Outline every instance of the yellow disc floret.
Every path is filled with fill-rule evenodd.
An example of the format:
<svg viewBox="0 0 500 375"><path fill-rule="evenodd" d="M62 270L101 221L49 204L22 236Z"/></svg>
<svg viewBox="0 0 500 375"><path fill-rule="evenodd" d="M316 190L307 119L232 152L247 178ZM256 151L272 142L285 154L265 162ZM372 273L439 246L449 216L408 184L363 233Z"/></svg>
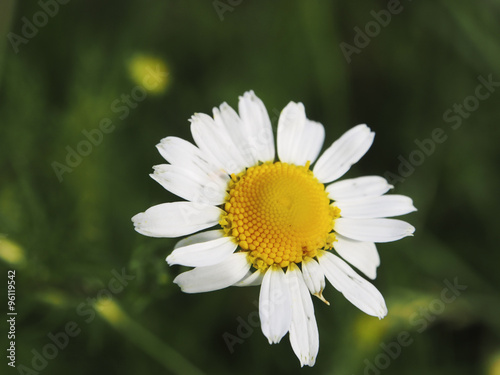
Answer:
<svg viewBox="0 0 500 375"><path fill-rule="evenodd" d="M228 189L228 194L220 222L227 235L234 237L242 250L249 252L249 257L255 268L263 270L274 264L285 267L291 262L300 263L305 256L315 257L318 249L331 248L336 236L332 231L335 218L339 216L340 210L332 205L323 185L317 180L309 169L309 163L305 166L300 166L278 162L273 164L267 163L252 167L237 175L232 174Z"/></svg>

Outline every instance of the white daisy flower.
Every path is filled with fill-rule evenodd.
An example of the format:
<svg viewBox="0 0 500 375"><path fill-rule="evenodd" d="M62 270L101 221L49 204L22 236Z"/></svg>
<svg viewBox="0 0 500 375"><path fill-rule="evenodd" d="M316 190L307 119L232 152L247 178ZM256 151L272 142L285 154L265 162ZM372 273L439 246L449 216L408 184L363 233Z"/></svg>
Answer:
<svg viewBox="0 0 500 375"><path fill-rule="evenodd" d="M168 163L154 167L153 179L186 201L158 204L132 218L136 230L142 234L154 237L181 237L218 225L218 229L197 233L179 241L167 259L169 265L183 265L195 268L177 276L174 281L186 293L206 292L233 286L261 285L259 304L261 327L270 344L278 343L288 331L291 345L302 365L313 366L319 349L319 336L310 293L328 304L322 295L326 279L353 304L367 314L381 318L388 314L384 298L373 285L354 271L349 263L373 280L380 261L375 243L394 241L413 234L415 228L404 221L387 218L416 211L410 198L400 195L384 195L392 186L381 176L368 176L333 182L343 176L369 149L375 134L365 125L358 125L345 133L318 157L324 141L324 126L306 118L303 103L289 103L280 114L277 132L277 147L278 161L275 161L275 144L270 120L263 102L251 90L239 98L239 115L226 102L213 110L213 118L205 114L195 114L191 119L191 131L196 145L176 137L166 137L156 147Z"/></svg>

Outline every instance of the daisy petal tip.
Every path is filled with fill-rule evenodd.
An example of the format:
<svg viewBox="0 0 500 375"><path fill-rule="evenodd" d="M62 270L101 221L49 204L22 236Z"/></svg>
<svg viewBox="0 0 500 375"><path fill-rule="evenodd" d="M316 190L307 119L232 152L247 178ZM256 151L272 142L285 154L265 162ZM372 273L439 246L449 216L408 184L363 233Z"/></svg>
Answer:
<svg viewBox="0 0 500 375"><path fill-rule="evenodd" d="M144 213L142 212L135 215L131 218L131 220L136 228L140 221L141 222L144 215ZM137 228L136 229L137 231Z"/></svg>
<svg viewBox="0 0 500 375"><path fill-rule="evenodd" d="M316 361L316 357L315 355L305 354L298 357L301 367L307 366L312 367L314 366Z"/></svg>
<svg viewBox="0 0 500 375"><path fill-rule="evenodd" d="M275 335L269 338L268 339L269 344L271 345L275 344L279 344L279 341L280 343L282 337L277 336L279 335Z"/></svg>
<svg viewBox="0 0 500 375"><path fill-rule="evenodd" d="M200 121L204 121L208 120L210 122L214 120L208 115L203 113L201 113L195 112L191 117L189 121L193 124L198 122Z"/></svg>
<svg viewBox="0 0 500 375"><path fill-rule="evenodd" d="M415 229L414 227L410 225L410 227L405 231L407 232L403 234L400 239L404 238L405 237L414 237Z"/></svg>
<svg viewBox="0 0 500 375"><path fill-rule="evenodd" d="M377 266L373 266L375 267L366 268L362 271L361 271L365 276L371 280L375 280L377 276Z"/></svg>
<svg viewBox="0 0 500 375"><path fill-rule="evenodd" d="M384 306L385 308L380 311L378 315L379 320L382 320L388 313L388 311L386 307Z"/></svg>
<svg viewBox="0 0 500 375"><path fill-rule="evenodd" d="M361 131L365 132L370 133L371 131L370 127L367 124L363 123L361 124L359 124L354 127L355 128L359 129L359 131Z"/></svg>
<svg viewBox="0 0 500 375"><path fill-rule="evenodd" d="M218 109L220 112L224 112L230 110L232 110L232 106L231 108L227 102L223 102L219 107ZM215 107L214 110L216 109Z"/></svg>
<svg viewBox="0 0 500 375"><path fill-rule="evenodd" d="M173 255L168 255L170 256L167 256L165 260L169 266L171 266L175 264L175 257L171 256Z"/></svg>
<svg viewBox="0 0 500 375"><path fill-rule="evenodd" d="M293 110L294 111L305 111L305 108L303 104L304 103L291 101L283 108L282 112Z"/></svg>
<svg viewBox="0 0 500 375"><path fill-rule="evenodd" d="M248 90L247 92L246 90L242 96L239 96L239 100L254 100L256 96L253 90Z"/></svg>
<svg viewBox="0 0 500 375"><path fill-rule="evenodd" d="M316 357L315 356L311 356L311 357L305 359L307 360L303 363L306 365L310 367L313 367L314 366L316 361Z"/></svg>
<svg viewBox="0 0 500 375"><path fill-rule="evenodd" d="M182 274L178 275L177 278L176 276L172 282L180 287L182 291L182 287L180 283L179 282L179 276Z"/></svg>
<svg viewBox="0 0 500 375"><path fill-rule="evenodd" d="M277 334L272 334L269 336L266 335L267 338L270 345L277 344L279 344L281 340L286 334L288 331L288 330L282 334L275 333Z"/></svg>
<svg viewBox="0 0 500 375"><path fill-rule="evenodd" d="M178 286L183 293L192 294L192 292L188 290L187 291L186 285L181 276L183 275L182 272L181 274L174 278L174 279L172 282Z"/></svg>

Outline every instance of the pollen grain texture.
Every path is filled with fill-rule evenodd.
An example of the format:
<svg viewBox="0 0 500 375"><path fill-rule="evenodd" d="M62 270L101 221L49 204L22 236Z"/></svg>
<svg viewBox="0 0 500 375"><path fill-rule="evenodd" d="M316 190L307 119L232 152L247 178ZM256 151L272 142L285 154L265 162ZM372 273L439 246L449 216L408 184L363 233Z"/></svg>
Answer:
<svg viewBox="0 0 500 375"><path fill-rule="evenodd" d="M333 231L334 220L339 216L340 210L332 205L323 185L317 180L309 169L309 163L305 166L277 162L267 163L252 167L237 175L232 174L228 189L228 195L220 222L227 235L234 237L241 249L249 253L249 258L255 268L263 270L274 264L286 268L290 262L301 263L304 257L314 257L319 249L330 249L335 239Z"/></svg>

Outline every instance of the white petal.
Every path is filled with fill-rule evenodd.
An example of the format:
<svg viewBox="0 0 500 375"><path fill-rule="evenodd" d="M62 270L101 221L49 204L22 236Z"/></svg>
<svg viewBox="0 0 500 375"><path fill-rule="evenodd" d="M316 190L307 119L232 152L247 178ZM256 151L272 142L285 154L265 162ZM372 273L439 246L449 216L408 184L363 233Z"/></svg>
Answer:
<svg viewBox="0 0 500 375"><path fill-rule="evenodd" d="M324 274L317 261L309 257L305 257L302 262L302 272L304 281L310 292L312 294L318 297L324 302L329 305L329 302L325 300L322 294L325 287L325 281Z"/></svg>
<svg viewBox="0 0 500 375"><path fill-rule="evenodd" d="M411 198L401 195L384 195L384 196L364 198L364 199L341 201L337 201L334 205L339 208L341 217L354 218L377 218L397 216L406 214L411 212L416 211Z"/></svg>
<svg viewBox="0 0 500 375"><path fill-rule="evenodd" d="M314 174L320 182L327 183L339 178L347 172L351 166L360 160L363 155L367 152L373 142L374 134L364 123L355 127L346 132L336 141L321 155L313 169Z"/></svg>
<svg viewBox="0 0 500 375"><path fill-rule="evenodd" d="M302 103L298 103L290 102L283 110L279 118L277 139L278 153L280 161L300 165L305 165L308 160L312 163L316 160L323 144L325 135L324 128L320 123L311 121L306 118L305 110Z"/></svg>
<svg viewBox="0 0 500 375"><path fill-rule="evenodd" d="M225 236L224 231L220 229L215 229L217 230L213 230L197 233L182 239L175 244L174 249L178 249L177 248L195 244L205 242L224 237Z"/></svg>
<svg viewBox="0 0 500 375"><path fill-rule="evenodd" d="M270 162L274 161L275 153L274 142L274 138L270 119L266 109L262 101L255 95L253 91L245 92L243 96L239 98L239 114L245 128L249 143L255 159L262 162Z"/></svg>
<svg viewBox="0 0 500 375"><path fill-rule="evenodd" d="M218 178L227 183L229 176L225 173L223 171L222 165L218 165L217 161L209 155L200 150L199 148L187 141L177 137L168 137L161 140L159 144L156 146L160 153L169 163L178 167L191 170L201 176L208 176L213 179Z"/></svg>
<svg viewBox="0 0 500 375"><path fill-rule="evenodd" d="M136 231L144 235L155 237L177 237L193 233L213 226L217 224L221 216L222 210L214 206L205 204L186 202L175 202L171 203L164 203L151 207L144 212L136 215L132 218Z"/></svg>
<svg viewBox="0 0 500 375"><path fill-rule="evenodd" d="M248 271L251 265L248 261L247 253L240 252L231 255L220 263L211 266L199 267L181 274L174 279L174 283L178 284L183 292L188 293L193 293L206 292L225 288L234 284L243 278Z"/></svg>
<svg viewBox="0 0 500 375"><path fill-rule="evenodd" d="M325 134L324 126L320 123L308 120L306 120L301 139L301 144L299 148L298 159L295 164L304 165L308 161L312 164L317 158L320 152L324 142Z"/></svg>
<svg viewBox="0 0 500 375"><path fill-rule="evenodd" d="M173 265L175 264L193 267L208 266L222 262L232 254L237 247L237 245L233 238L229 237L224 237L204 242L202 242L177 248L166 258L169 265Z"/></svg>
<svg viewBox="0 0 500 375"><path fill-rule="evenodd" d="M367 276L372 279L376 278L377 267L380 265L380 260L378 252L374 243L372 242L364 242L352 240L337 233L336 236L336 240L333 244L333 246L340 256L357 268Z"/></svg>
<svg viewBox="0 0 500 375"><path fill-rule="evenodd" d="M289 290L286 284L286 277L281 267L276 267L270 266L266 272L262 281L259 302L259 313L261 324L262 333L268 338L270 344L278 343L284 335L288 332L291 321L291 302Z"/></svg>
<svg viewBox="0 0 500 375"><path fill-rule="evenodd" d="M357 178L348 179L332 183L326 187L330 199L337 201L344 200L379 196L385 193L393 187L383 177L377 176L365 176Z"/></svg>
<svg viewBox="0 0 500 375"><path fill-rule="evenodd" d="M264 276L264 272L260 271L261 270L256 270L254 273L248 272L246 276L240 281L237 283L233 285L235 286L243 287L246 286L254 286L261 285Z"/></svg>
<svg viewBox="0 0 500 375"><path fill-rule="evenodd" d="M191 117L191 131L194 139L199 148L205 153L217 161L217 165L221 166L227 174L238 173L243 170L247 166L239 151L228 133L226 128L219 123L216 123L209 115L198 113Z"/></svg>
<svg viewBox="0 0 500 375"><path fill-rule="evenodd" d="M242 160L245 166L251 166L257 164L257 159L254 157L255 151L252 144L250 144L248 135L242 121L234 109L230 107L227 103L223 103L219 109L215 108L213 110L213 114L214 120L221 128L225 129L227 134L231 140L231 144L235 147L229 147L230 151L238 158Z"/></svg>
<svg viewBox="0 0 500 375"><path fill-rule="evenodd" d="M374 242L378 243L395 241L407 236L413 235L415 228L411 225L403 221L394 219L384 219L380 218L370 219L353 219L340 217L342 218L335 219L334 230L344 236L356 240L361 241Z"/></svg>
<svg viewBox="0 0 500 375"><path fill-rule="evenodd" d="M292 309L292 316L289 336L291 345L294 352L299 359L302 366L306 365L310 366L314 366L319 347L319 335L314 312L313 304L309 293L302 276L301 272L295 263L291 263L286 274L291 297Z"/></svg>
<svg viewBox="0 0 500 375"><path fill-rule="evenodd" d="M290 102L282 111L279 118L277 132L277 150L279 159L283 162L292 163L299 151L298 149L300 145L300 139L306 118L304 107L302 103L298 103Z"/></svg>
<svg viewBox="0 0 500 375"><path fill-rule="evenodd" d="M327 251L319 251L318 254L319 263L323 270L327 278L333 286L345 296L348 300L365 313L376 317L383 318L387 313L387 308L383 296L373 285L353 271L351 267L338 257Z"/></svg>
<svg viewBox="0 0 500 375"><path fill-rule="evenodd" d="M167 190L180 197L193 202L217 205L224 203L226 194L227 182L219 178L212 178L207 174L201 175L187 168L168 164L154 166L154 174L149 175L155 180L163 186Z"/></svg>

